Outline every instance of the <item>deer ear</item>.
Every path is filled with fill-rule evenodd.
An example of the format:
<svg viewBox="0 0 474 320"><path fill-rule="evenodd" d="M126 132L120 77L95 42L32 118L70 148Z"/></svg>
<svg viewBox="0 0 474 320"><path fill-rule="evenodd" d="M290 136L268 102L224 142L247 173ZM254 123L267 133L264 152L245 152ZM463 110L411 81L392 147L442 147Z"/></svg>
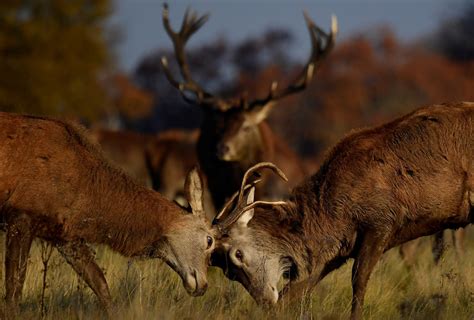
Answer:
<svg viewBox="0 0 474 320"><path fill-rule="evenodd" d="M203 181L200 172L199 168L196 166L188 173L185 184L185 190L186 198L191 207L193 214L200 216L204 218L205 214L203 203L203 198L204 190Z"/></svg>
<svg viewBox="0 0 474 320"><path fill-rule="evenodd" d="M254 214L254 208L248 210L241 215L237 221L241 226L247 226L248 222L253 218ZM248 204L250 204L254 202L255 194L255 187L252 187L247 195L246 202Z"/></svg>
<svg viewBox="0 0 474 320"><path fill-rule="evenodd" d="M262 107L252 110L246 114L246 120L250 123L254 125L258 124L267 118L271 111L273 107L274 103L270 102L268 103Z"/></svg>

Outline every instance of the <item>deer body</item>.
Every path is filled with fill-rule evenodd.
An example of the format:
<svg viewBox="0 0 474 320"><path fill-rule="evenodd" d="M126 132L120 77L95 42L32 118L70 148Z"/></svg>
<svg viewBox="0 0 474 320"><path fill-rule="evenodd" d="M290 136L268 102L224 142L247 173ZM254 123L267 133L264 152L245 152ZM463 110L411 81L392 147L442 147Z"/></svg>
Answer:
<svg viewBox="0 0 474 320"><path fill-rule="evenodd" d="M310 290L326 275L343 264L348 258L354 258L352 283L353 287L352 318L361 319L365 291L370 274L382 254L389 249L410 240L435 233L447 228L458 228L474 222L474 103L460 103L440 106L426 107L384 125L351 133L334 147L317 173L312 176L293 190L291 199L284 205L256 212L254 217L251 210L243 213L237 222L228 229L226 238L222 238L221 247L229 257L228 276L241 282L257 301L264 303L290 299ZM291 280L278 296L276 285L283 273ZM217 255L214 261L222 267L222 256Z"/></svg>
<svg viewBox="0 0 474 320"><path fill-rule="evenodd" d="M111 310L111 300L106 281L99 267L95 264L93 254L86 244L104 244L123 255L164 259L180 275L187 290L193 295L202 294L207 286L206 280L207 260L210 254L207 242L212 235L209 224L205 220L200 203L201 191L197 174L191 175L189 191L194 214L188 214L182 209L156 192L139 185L121 171L108 163L97 148L87 140L81 128L57 120L4 113L0 113L0 217L4 221L7 233L6 266L7 305L12 308L20 300L26 267L26 263L32 239L38 237L52 243L90 286L107 309ZM192 236L188 235L191 230L196 233Z"/></svg>

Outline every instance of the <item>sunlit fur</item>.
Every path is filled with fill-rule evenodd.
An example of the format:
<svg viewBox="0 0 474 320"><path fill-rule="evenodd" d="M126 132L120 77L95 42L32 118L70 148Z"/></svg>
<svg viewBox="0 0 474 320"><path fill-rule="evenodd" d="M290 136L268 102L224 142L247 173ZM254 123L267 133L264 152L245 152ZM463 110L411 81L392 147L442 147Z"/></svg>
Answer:
<svg viewBox="0 0 474 320"><path fill-rule="evenodd" d="M281 299L296 297L311 289L328 273L342 265L349 258L354 258L352 318L361 318L364 294L370 273L383 252L402 243L418 237L435 233L446 228L458 228L474 222L474 103L457 103L422 108L382 126L355 131L342 140L330 151L318 172L294 189L290 201L284 206L265 211L257 211L247 227L237 222L222 240L213 260L216 264L229 269L228 276L241 282L258 302L274 303L274 298L268 289L276 286L284 268L265 264L263 260L276 261L287 256L293 265L290 270L290 282L283 291L284 295ZM249 258L243 266L237 266L228 254L238 249Z"/></svg>
<svg viewBox="0 0 474 320"><path fill-rule="evenodd" d="M105 279L99 267L95 264L92 253L87 244L105 244L125 256L134 257L162 258L180 275L187 290L194 295L203 294L207 286L206 276L208 261L212 247L208 248L207 236L212 236L212 230L201 209L190 214L158 193L137 184L128 176L105 160L97 146L89 142L82 128L57 120L4 113L0 113L0 217L7 232L6 267L7 302L11 305L19 302L26 268L26 258L33 238L38 237L53 243L77 272L83 275L106 308L110 309L111 301ZM192 182L188 194L194 204L202 201L202 187L197 170L188 175Z"/></svg>

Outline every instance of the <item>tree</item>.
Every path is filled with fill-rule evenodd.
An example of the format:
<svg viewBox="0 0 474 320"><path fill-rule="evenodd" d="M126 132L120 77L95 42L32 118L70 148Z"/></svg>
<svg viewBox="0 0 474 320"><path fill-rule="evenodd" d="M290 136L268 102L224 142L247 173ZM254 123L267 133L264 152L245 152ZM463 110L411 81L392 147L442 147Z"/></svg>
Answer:
<svg viewBox="0 0 474 320"><path fill-rule="evenodd" d="M107 98L101 78L110 58L105 38L105 21L110 12L110 0L53 0L49 1L39 0L22 1L18 0L10 0L0 2L0 110L38 114L77 116L91 119L97 117L107 105Z"/></svg>
<svg viewBox="0 0 474 320"><path fill-rule="evenodd" d="M466 2L466 3L458 15L445 21L434 35L433 40L435 48L444 55L449 58L456 61L474 61L474 4Z"/></svg>

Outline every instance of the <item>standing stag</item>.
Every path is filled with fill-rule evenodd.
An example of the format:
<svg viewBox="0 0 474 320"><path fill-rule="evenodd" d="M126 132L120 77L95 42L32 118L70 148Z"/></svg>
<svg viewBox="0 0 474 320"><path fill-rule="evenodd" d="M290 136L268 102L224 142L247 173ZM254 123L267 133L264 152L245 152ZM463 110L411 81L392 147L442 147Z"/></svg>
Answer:
<svg viewBox="0 0 474 320"><path fill-rule="evenodd" d="M308 62L300 76L287 88L279 89L277 82L273 82L266 97L250 101L244 96L232 99L225 99L214 96L199 85L192 77L184 50L186 44L189 39L208 20L208 15L199 17L194 13L186 12L180 31L176 33L170 25L166 4L163 11L163 23L167 33L173 42L175 55L178 63L183 82L176 81L168 68L167 58L163 57L162 64L166 75L170 83L179 90L186 101L200 106L205 114L201 127L201 134L198 141L198 156L200 165L208 180L208 186L216 208L220 208L224 202L238 188L243 175L248 168L261 161L270 161L275 163L285 170L290 179L290 186L295 185L304 178L303 168L298 158L282 140L276 136L265 121L276 101L284 97L304 90L311 79L320 62L332 49L337 31L337 24L334 17L331 34L328 35L313 23L311 19L305 14L305 18L311 38L312 46L312 52ZM284 184L278 184L278 180L270 181L266 179L264 196L281 196L289 194L289 187Z"/></svg>
<svg viewBox="0 0 474 320"><path fill-rule="evenodd" d="M15 311L20 301L32 239L38 237L54 245L66 260L91 288L109 313L112 309L112 301L103 272L95 262L93 253L87 244L104 244L127 257L160 258L179 274L187 291L192 295L202 295L207 287L207 268L214 240L210 222L206 221L202 203L202 183L197 170L190 171L185 188L193 214L187 212L158 193L136 183L127 175L107 162L97 147L88 141L82 129L71 124L52 119L4 113L0 113L0 219L6 232L5 275L7 309Z"/></svg>
<svg viewBox="0 0 474 320"><path fill-rule="evenodd" d="M353 295L351 319L361 319L364 296L370 274L383 253L393 247L422 236L433 234L447 228L456 229L474 222L474 102L425 107L381 126L357 131L347 136L334 147L317 173L295 188L289 201L283 203L253 202L251 187L246 203L243 189L235 206L227 205L215 221L220 240L212 260L214 264L224 268L228 277L242 283L258 303L276 303L279 299L284 301L311 291L322 278L343 264L350 258L354 259L352 278ZM277 292L277 285L282 276L290 280L281 292ZM246 174L241 185L248 187ZM261 208L254 214L255 206Z"/></svg>

